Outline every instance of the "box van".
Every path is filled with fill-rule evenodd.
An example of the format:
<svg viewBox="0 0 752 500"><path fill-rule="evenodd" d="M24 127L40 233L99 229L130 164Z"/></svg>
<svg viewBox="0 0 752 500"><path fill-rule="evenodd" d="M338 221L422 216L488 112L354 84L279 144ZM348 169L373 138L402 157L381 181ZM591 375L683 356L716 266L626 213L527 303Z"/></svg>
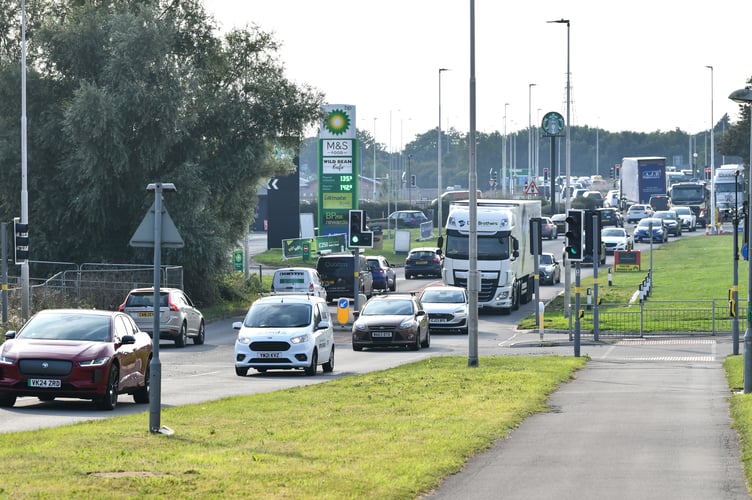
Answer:
<svg viewBox="0 0 752 500"><path fill-rule="evenodd" d="M353 268L354 258L353 254L330 254L319 257L316 268L321 278L322 283L326 290L326 300L332 302L341 297L354 298L355 278L355 273ZM373 292L372 275L366 258L363 254L359 254L358 287L359 292L370 298Z"/></svg>
<svg viewBox="0 0 752 500"><path fill-rule="evenodd" d="M317 270L311 268L299 267L276 269L273 276L271 293L276 295L285 294L309 294L323 298L326 298L326 291L321 281L320 276Z"/></svg>

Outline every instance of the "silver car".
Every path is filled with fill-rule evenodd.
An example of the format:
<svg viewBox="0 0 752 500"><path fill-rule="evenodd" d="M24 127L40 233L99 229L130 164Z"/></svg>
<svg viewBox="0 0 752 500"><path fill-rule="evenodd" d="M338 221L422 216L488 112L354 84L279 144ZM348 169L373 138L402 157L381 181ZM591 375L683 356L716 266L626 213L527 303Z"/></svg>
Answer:
<svg viewBox="0 0 752 500"><path fill-rule="evenodd" d="M203 344L205 340L205 324L203 315L194 305L190 298L181 289L169 288L160 288L159 293L159 300L160 304L159 339L174 340L176 347L185 347L188 337L192 338L194 344L199 345ZM130 291L124 302L119 306L118 310L129 314L134 320L140 329L153 336L154 324L154 288L138 288Z"/></svg>
<svg viewBox="0 0 752 500"><path fill-rule="evenodd" d="M422 293L420 300L429 317L429 328L431 332L438 331L458 331L464 334L468 334L468 310L469 304L467 292L464 288L452 286L428 286Z"/></svg>

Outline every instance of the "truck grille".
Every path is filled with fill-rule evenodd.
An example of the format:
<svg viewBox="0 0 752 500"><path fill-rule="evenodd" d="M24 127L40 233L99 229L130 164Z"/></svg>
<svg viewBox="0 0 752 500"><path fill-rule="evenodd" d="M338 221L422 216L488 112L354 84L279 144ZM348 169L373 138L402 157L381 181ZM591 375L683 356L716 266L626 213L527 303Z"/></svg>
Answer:
<svg viewBox="0 0 752 500"><path fill-rule="evenodd" d="M492 279L487 279L485 278L481 280L481 288L478 293L478 298L479 302L487 302L492 300L498 286L498 274ZM463 278L455 278L456 286L468 289L467 288L467 279Z"/></svg>

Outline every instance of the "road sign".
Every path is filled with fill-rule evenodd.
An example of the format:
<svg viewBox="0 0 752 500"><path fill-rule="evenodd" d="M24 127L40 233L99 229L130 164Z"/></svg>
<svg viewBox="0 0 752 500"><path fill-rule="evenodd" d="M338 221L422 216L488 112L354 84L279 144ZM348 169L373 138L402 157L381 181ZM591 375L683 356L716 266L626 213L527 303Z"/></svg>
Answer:
<svg viewBox="0 0 752 500"><path fill-rule="evenodd" d="M540 193L536 184L534 181L529 182L531 183L526 184L525 191L524 191L526 195L539 195Z"/></svg>

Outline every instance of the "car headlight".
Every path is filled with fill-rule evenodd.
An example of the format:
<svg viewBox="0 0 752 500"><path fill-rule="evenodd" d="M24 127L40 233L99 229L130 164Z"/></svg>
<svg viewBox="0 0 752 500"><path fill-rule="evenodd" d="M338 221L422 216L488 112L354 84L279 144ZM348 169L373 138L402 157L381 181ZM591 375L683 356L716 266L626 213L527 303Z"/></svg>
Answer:
<svg viewBox="0 0 752 500"><path fill-rule="evenodd" d="M402 321L399 326L400 329L409 329L415 326L416 324L415 319L411 317Z"/></svg>
<svg viewBox="0 0 752 500"><path fill-rule="evenodd" d="M91 360L81 361L78 362L78 365L82 367L89 367L102 366L108 363L111 357L107 356L102 356L104 357L99 357Z"/></svg>
<svg viewBox="0 0 752 500"><path fill-rule="evenodd" d="M291 338L290 341L293 344L299 344L306 343L310 341L310 336L309 334L305 334L295 337Z"/></svg>
<svg viewBox="0 0 752 500"><path fill-rule="evenodd" d="M368 329L368 325L363 322L357 322L354 324L354 328L359 331L367 331Z"/></svg>
<svg viewBox="0 0 752 500"><path fill-rule="evenodd" d="M237 342L241 344L248 345L250 344L251 340L249 336L243 335L239 335L237 339Z"/></svg>
<svg viewBox="0 0 752 500"><path fill-rule="evenodd" d="M0 354L0 364L12 364L16 361L15 360L14 358L11 358L3 354Z"/></svg>

